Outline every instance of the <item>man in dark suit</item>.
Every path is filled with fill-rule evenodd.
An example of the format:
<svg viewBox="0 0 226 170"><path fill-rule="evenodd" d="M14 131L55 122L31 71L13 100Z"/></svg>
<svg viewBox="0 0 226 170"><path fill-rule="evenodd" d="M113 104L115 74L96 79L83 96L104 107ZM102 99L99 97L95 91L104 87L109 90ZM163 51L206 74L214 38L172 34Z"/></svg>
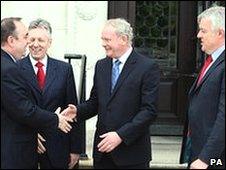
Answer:
<svg viewBox="0 0 226 170"><path fill-rule="evenodd" d="M157 64L150 59L135 52L132 46L133 31L129 23L123 19L116 19L108 20L102 32L102 44L106 51L107 57L98 61L95 68L94 83L90 97L87 101L77 106L78 115L77 118L78 121L84 120L92 117L98 114L94 144L93 154L94 160L94 168L113 168L111 169L123 168L128 169L133 168L137 168L141 169L149 167L149 162L151 159L151 148L149 128L150 124L156 119L156 106L159 84L159 70Z"/></svg>
<svg viewBox="0 0 226 170"><path fill-rule="evenodd" d="M73 73L72 66L68 63L51 58L47 55L47 51L51 44L52 39L51 38L52 29L50 23L42 19L38 19L31 22L28 29L29 33L28 40L28 45L30 53L27 57L19 61L20 66L22 70L23 74L27 81L30 86L32 93L37 100L38 106L49 111L55 111L57 107L66 108L69 103L77 105L77 98ZM64 169L73 168L79 159L79 153L81 152L81 148L78 129L78 125L74 123L72 130L69 134L65 134L56 129L54 132L49 133L45 132L40 132L41 136L43 136L46 142L43 142L45 149L39 151L44 153L39 155L40 161L40 169ZM39 62L42 62L45 77L44 86L40 87L37 79L38 69L35 64ZM39 147L40 149L43 147Z"/></svg>
<svg viewBox="0 0 226 170"><path fill-rule="evenodd" d="M201 48L208 56L197 79L194 83L190 90L189 95L188 122L188 134L191 140L191 152L189 166L192 169L207 169L225 168L225 7L212 7L203 12L198 17L199 31L197 36L201 41ZM185 145L186 138L184 138L183 148L189 149ZM182 153L183 156L184 149Z"/></svg>
<svg viewBox="0 0 226 170"><path fill-rule="evenodd" d="M73 122L71 121L75 116L75 108L71 109L71 107L66 109L63 113L69 112L68 117L41 109L36 105L31 93L26 82L20 73L20 70L15 62L24 54L27 44L27 29L21 21L21 18L6 18L1 21L1 169L28 169L37 168L37 129L40 129L50 131L54 131L57 127L66 133L68 133L72 127L67 121Z"/></svg>

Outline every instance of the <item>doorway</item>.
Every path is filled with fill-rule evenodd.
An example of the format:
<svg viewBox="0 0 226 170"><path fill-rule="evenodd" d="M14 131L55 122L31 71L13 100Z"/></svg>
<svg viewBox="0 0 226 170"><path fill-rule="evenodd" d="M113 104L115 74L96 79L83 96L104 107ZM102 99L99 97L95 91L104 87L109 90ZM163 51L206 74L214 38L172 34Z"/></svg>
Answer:
<svg viewBox="0 0 226 170"><path fill-rule="evenodd" d="M134 29L134 48L138 51L146 56L153 58L159 65L161 72L161 78L158 103L158 118L150 128L150 135L182 135L185 116L187 105L187 96L190 88L196 75L195 73L196 69L196 30L197 2L181 1L182 2L168 1L109 1L109 13L108 18L122 17L128 20L132 25Z"/></svg>

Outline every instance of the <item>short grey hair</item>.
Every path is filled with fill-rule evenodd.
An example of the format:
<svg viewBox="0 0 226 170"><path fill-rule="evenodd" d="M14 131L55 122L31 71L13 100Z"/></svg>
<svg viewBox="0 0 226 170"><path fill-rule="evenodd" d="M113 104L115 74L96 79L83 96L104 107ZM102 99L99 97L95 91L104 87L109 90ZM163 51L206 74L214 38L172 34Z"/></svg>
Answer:
<svg viewBox="0 0 226 170"><path fill-rule="evenodd" d="M212 7L211 7L206 10L199 15L198 16L198 22L200 22L203 18L207 18L210 19L211 23L212 23L212 27L213 31L216 31L218 29L223 29L225 33L225 7L218 6L214 6Z"/></svg>
<svg viewBox="0 0 226 170"><path fill-rule="evenodd" d="M41 28L47 30L48 34L49 32L49 34L51 38L52 30L51 26L49 22L43 19L39 18L31 22L28 28L28 30L39 28Z"/></svg>
<svg viewBox="0 0 226 170"><path fill-rule="evenodd" d="M119 36L120 36L124 35L128 37L128 41L131 46L133 38L134 37L133 32L133 28L132 28L130 23L128 23L125 19L121 18L114 18L116 19L111 19L107 20L106 24L104 25L106 26L110 25L111 26L114 28L115 28L115 33Z"/></svg>

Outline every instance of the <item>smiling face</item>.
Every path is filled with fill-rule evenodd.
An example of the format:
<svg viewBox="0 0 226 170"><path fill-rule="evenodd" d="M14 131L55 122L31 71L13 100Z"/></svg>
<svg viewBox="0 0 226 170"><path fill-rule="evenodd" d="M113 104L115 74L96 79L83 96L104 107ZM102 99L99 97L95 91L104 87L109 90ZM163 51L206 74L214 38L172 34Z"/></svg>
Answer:
<svg viewBox="0 0 226 170"><path fill-rule="evenodd" d="M124 36L117 35L114 28L111 26L105 26L102 32L101 38L102 40L102 45L104 48L107 56L111 58L117 58L121 56L126 50L128 47L128 38Z"/></svg>
<svg viewBox="0 0 226 170"><path fill-rule="evenodd" d="M43 59L47 52L51 44L51 40L52 42L50 35L46 29L42 28L37 28L29 30L28 44L29 50L32 56L35 60L38 60Z"/></svg>

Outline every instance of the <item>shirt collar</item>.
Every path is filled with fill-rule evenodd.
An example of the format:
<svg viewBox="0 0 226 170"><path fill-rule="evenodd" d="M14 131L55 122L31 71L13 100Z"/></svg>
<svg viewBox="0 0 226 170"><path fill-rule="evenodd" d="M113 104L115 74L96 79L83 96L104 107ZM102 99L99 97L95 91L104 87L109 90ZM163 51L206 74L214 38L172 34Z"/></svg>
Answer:
<svg viewBox="0 0 226 170"><path fill-rule="evenodd" d="M30 53L29 55L30 59L33 66L35 66L35 64L39 61L44 65L45 68L47 65L47 58L48 58L46 54L43 59L37 61L37 60L34 59Z"/></svg>
<svg viewBox="0 0 226 170"><path fill-rule="evenodd" d="M130 47L122 56L116 59L117 58L113 58L113 64L117 59L123 64L126 62L132 51L132 47Z"/></svg>
<svg viewBox="0 0 226 170"><path fill-rule="evenodd" d="M214 62L217 58L218 58L225 49L225 44L219 48L212 53L211 56Z"/></svg>

